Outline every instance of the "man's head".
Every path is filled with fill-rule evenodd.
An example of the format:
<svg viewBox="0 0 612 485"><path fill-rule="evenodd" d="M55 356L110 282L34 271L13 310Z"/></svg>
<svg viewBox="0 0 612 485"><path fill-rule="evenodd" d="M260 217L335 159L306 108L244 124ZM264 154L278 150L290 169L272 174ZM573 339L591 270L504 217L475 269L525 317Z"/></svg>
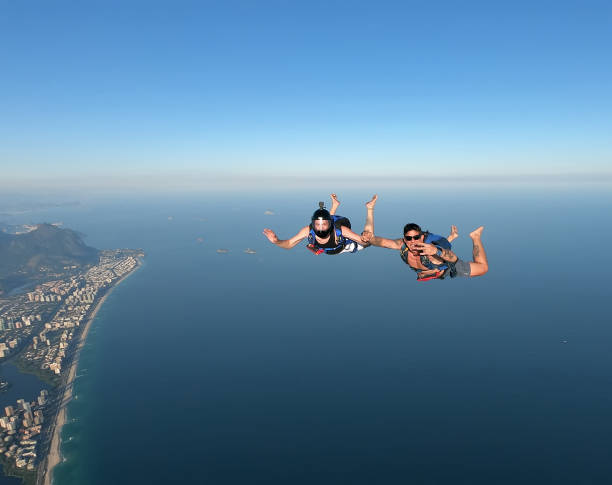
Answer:
<svg viewBox="0 0 612 485"><path fill-rule="evenodd" d="M415 246L416 243L423 243L423 232L419 225L414 223L410 223L406 225L405 224L403 233L404 233L403 239L407 247L411 252L418 253Z"/></svg>
<svg viewBox="0 0 612 485"><path fill-rule="evenodd" d="M312 223L312 227L317 237L325 238L328 237L331 231L332 225L332 218L329 212L324 208L324 205L321 201L319 204L319 209L314 212L311 219Z"/></svg>

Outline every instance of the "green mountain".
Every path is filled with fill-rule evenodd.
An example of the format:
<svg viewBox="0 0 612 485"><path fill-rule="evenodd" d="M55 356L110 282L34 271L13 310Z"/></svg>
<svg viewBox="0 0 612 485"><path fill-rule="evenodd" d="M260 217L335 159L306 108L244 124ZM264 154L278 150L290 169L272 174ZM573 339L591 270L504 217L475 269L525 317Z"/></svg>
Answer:
<svg viewBox="0 0 612 485"><path fill-rule="evenodd" d="M0 294L29 282L57 276L73 266L80 267L98 263L99 257L99 250L86 245L78 233L68 229L63 229L50 224L39 224L36 229L26 233L16 235L0 232Z"/></svg>

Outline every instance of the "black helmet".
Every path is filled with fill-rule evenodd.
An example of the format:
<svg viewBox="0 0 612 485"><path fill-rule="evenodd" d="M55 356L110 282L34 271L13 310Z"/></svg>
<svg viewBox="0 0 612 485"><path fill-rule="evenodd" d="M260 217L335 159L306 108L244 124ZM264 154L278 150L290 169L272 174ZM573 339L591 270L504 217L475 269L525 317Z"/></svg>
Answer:
<svg viewBox="0 0 612 485"><path fill-rule="evenodd" d="M319 201L319 208L313 214L311 220L312 221L311 226L317 236L323 238L327 237L330 233L333 226L332 222L332 218L329 212L324 208L324 203ZM329 221L330 223L328 229L324 231L316 230L314 226L314 222L318 220Z"/></svg>

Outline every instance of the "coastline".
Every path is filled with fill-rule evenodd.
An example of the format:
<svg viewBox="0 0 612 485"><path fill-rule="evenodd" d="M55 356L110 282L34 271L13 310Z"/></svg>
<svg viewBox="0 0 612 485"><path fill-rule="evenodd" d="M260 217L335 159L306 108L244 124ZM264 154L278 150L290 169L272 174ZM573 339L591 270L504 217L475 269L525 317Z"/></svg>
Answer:
<svg viewBox="0 0 612 485"><path fill-rule="evenodd" d="M72 387L76 374L81 350L85 343L88 333L95 318L99 310L115 288L126 279L137 271L143 264L140 258L136 258L139 264L130 272L119 279L104 295L96 304L87 321L78 341L74 356L67 379L64 385L65 389L58 411L51 426L52 439L44 467L43 479L38 478L37 482L46 485L52 485L52 475L54 467L61 462L61 432L62 428L65 423L67 414L66 407L72 397Z"/></svg>

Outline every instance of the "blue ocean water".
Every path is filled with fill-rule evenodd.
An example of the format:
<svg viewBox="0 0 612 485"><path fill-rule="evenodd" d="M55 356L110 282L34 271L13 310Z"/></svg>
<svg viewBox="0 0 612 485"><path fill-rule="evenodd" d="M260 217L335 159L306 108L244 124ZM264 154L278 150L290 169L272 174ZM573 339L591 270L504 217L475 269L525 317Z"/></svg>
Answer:
<svg viewBox="0 0 612 485"><path fill-rule="evenodd" d="M314 256L301 246L287 252L269 244L260 231L270 226L282 239L294 234L308 219L322 195L302 193L103 200L44 214L86 234L86 242L99 248L142 247L147 253L145 265L116 289L98 314L83 352L62 445L65 462L56 468L54 484L159 484L182 482L217 484L339 484L406 483L429 484L604 483L612 472L606 449L612 429L612 333L605 259L596 255L612 235L609 220L612 197L603 190L512 191L381 194L376 211L376 233L399 238L404 223L416 222L436 233L446 234L451 224L458 224L461 235L453 247L464 260L472 254L468 231L484 223L483 239L491 271L483 278L417 283L396 252L372 247L356 255ZM340 210L359 230L366 216L363 204L371 194L347 193ZM248 246L257 254L243 253Z"/></svg>

